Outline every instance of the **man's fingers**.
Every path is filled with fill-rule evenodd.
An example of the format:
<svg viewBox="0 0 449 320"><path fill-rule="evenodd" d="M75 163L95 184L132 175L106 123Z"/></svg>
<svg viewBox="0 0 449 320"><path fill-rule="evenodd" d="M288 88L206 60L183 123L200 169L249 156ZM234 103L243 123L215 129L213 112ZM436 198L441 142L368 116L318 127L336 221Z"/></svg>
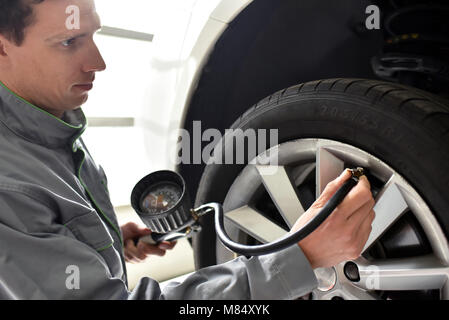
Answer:
<svg viewBox="0 0 449 320"><path fill-rule="evenodd" d="M133 239L128 239L125 243L125 250L127 253L129 255L133 257L133 259L142 260L144 260L146 257L145 253L141 252L136 246Z"/></svg>
<svg viewBox="0 0 449 320"><path fill-rule="evenodd" d="M362 176L359 181L357 185L351 190L342 202L337 208L338 212L340 212L336 214L343 214L346 219L348 219L363 206L372 200L372 194L370 188L370 184L368 180L365 176Z"/></svg>
<svg viewBox="0 0 449 320"><path fill-rule="evenodd" d="M170 242L164 241L166 242L162 242L158 244L158 247L161 249L165 250L169 250L173 249L173 248L176 244L177 242L176 241Z"/></svg>
<svg viewBox="0 0 449 320"><path fill-rule="evenodd" d="M176 241L172 242L165 242L167 241L162 242L157 245L153 245L140 241L136 245L133 239L129 239L125 241L124 255L127 262L137 263L141 262L146 259L150 255L163 256L166 254L166 250L170 250L176 245Z"/></svg>
<svg viewBox="0 0 449 320"><path fill-rule="evenodd" d="M368 239L372 229L372 223L375 217L375 211L371 209L369 213L363 221L357 231L356 238L357 240L358 238L359 248L359 256L362 252L361 251L364 247Z"/></svg>
<svg viewBox="0 0 449 320"><path fill-rule="evenodd" d="M332 181L328 183L323 191L319 197L314 203L312 206L315 208L322 208L344 183L351 177L351 172L347 169L345 169L340 175L339 177Z"/></svg>
<svg viewBox="0 0 449 320"><path fill-rule="evenodd" d="M132 262L132 258L125 250L124 254L126 262Z"/></svg>
<svg viewBox="0 0 449 320"><path fill-rule="evenodd" d="M375 204L375 202L373 198L371 198L364 204L359 208L352 213L347 219L347 223L354 224L361 224L363 220L365 220L369 215Z"/></svg>
<svg viewBox="0 0 449 320"><path fill-rule="evenodd" d="M359 182L348 194L338 207L333 215L341 216L345 219L349 218L351 215L372 198L369 181L365 176L361 176ZM297 222L292 230L293 232L303 225L313 218L320 209L323 208L330 199L343 185L351 176L351 173L347 168L339 177L328 184L318 199L314 202L309 210L297 220Z"/></svg>
<svg viewBox="0 0 449 320"><path fill-rule="evenodd" d="M160 248L160 247L142 242L143 241L140 241L137 246L137 249L146 256L147 255L154 255L161 256L165 255L165 250Z"/></svg>
<svg viewBox="0 0 449 320"><path fill-rule="evenodd" d="M124 225L120 226L123 234L123 238L126 240L127 239L141 237L146 235L151 234L151 230L147 228L143 227L140 226L133 222L129 222Z"/></svg>
<svg viewBox="0 0 449 320"><path fill-rule="evenodd" d="M125 261L130 263L137 264L135 263L139 263L142 262L138 259L137 259L131 255L125 253Z"/></svg>

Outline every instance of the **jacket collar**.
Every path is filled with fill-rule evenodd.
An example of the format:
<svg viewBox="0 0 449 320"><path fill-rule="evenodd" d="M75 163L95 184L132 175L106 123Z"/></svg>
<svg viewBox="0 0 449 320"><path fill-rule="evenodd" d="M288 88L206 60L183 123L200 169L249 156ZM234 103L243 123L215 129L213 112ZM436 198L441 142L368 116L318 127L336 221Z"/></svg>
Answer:
<svg viewBox="0 0 449 320"><path fill-rule="evenodd" d="M87 126L87 122L84 114L81 108L71 111L66 111L62 120L43 110L25 100L14 93L9 89L0 81L0 121L7 127L16 134L32 142L52 148L56 148L70 145L73 149L73 144L81 135Z"/></svg>

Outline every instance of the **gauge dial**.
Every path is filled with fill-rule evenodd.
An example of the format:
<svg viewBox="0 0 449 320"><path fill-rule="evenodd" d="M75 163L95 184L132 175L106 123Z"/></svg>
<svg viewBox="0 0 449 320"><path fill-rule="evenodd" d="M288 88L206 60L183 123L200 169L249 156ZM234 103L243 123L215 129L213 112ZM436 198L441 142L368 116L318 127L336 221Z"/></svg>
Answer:
<svg viewBox="0 0 449 320"><path fill-rule="evenodd" d="M178 202L182 195L182 191L180 187L174 183L168 182L161 182L153 186L145 193L140 202L141 208L143 212L152 215L164 213L174 207Z"/></svg>

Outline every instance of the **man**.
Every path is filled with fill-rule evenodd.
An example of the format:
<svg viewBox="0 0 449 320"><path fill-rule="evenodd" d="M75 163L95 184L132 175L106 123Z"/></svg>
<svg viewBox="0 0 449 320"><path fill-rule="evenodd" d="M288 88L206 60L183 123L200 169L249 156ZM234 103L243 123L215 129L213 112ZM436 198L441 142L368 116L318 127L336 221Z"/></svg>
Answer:
<svg viewBox="0 0 449 320"><path fill-rule="evenodd" d="M100 27L100 22L93 0L0 0L0 291L0 298L13 299L270 299L296 298L313 290L317 285L313 268L328 267L359 256L369 234L374 216L373 201L368 180L364 177L329 218L316 230L297 245L276 253L248 259L242 257L225 264L200 270L181 283L170 284L161 292L158 283L148 278L143 278L131 293L127 287L125 259L143 258L148 254L163 254L163 249L142 244L134 247L134 239L149 232L129 225L120 229L105 187L106 177L101 167L95 164L81 138L86 124L84 115L80 107L87 99L96 73L105 69L105 64L93 40L93 35ZM350 175L347 171L327 186L322 195L298 221L292 231L296 230L314 216ZM73 5L80 9L80 29L68 30L66 9ZM72 276L75 272L79 280Z"/></svg>

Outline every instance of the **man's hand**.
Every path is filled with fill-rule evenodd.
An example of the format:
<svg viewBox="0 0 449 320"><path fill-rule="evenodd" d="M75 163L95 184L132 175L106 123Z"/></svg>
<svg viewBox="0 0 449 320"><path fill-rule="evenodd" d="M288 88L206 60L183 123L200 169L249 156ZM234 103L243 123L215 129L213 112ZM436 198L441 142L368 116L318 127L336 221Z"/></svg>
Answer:
<svg viewBox="0 0 449 320"><path fill-rule="evenodd" d="M298 243L313 268L324 267L330 267L347 260L353 260L359 257L371 231L371 225L374 219L375 215L373 208L375 203L370 190L370 183L366 177L362 176L357 184L328 218L313 232ZM300 217L292 228L291 232L298 230L317 214L338 189L351 177L351 173L346 169L338 178L328 184L321 195L307 211Z"/></svg>
<svg viewBox="0 0 449 320"><path fill-rule="evenodd" d="M147 258L150 255L164 256L167 250L171 250L175 246L176 242L162 242L157 245L152 245L139 241L136 246L135 241L142 237L151 234L151 230L144 228L139 227L138 225L132 222L130 222L120 227L122 231L123 236L124 246L124 253L126 262L136 263L141 262Z"/></svg>

